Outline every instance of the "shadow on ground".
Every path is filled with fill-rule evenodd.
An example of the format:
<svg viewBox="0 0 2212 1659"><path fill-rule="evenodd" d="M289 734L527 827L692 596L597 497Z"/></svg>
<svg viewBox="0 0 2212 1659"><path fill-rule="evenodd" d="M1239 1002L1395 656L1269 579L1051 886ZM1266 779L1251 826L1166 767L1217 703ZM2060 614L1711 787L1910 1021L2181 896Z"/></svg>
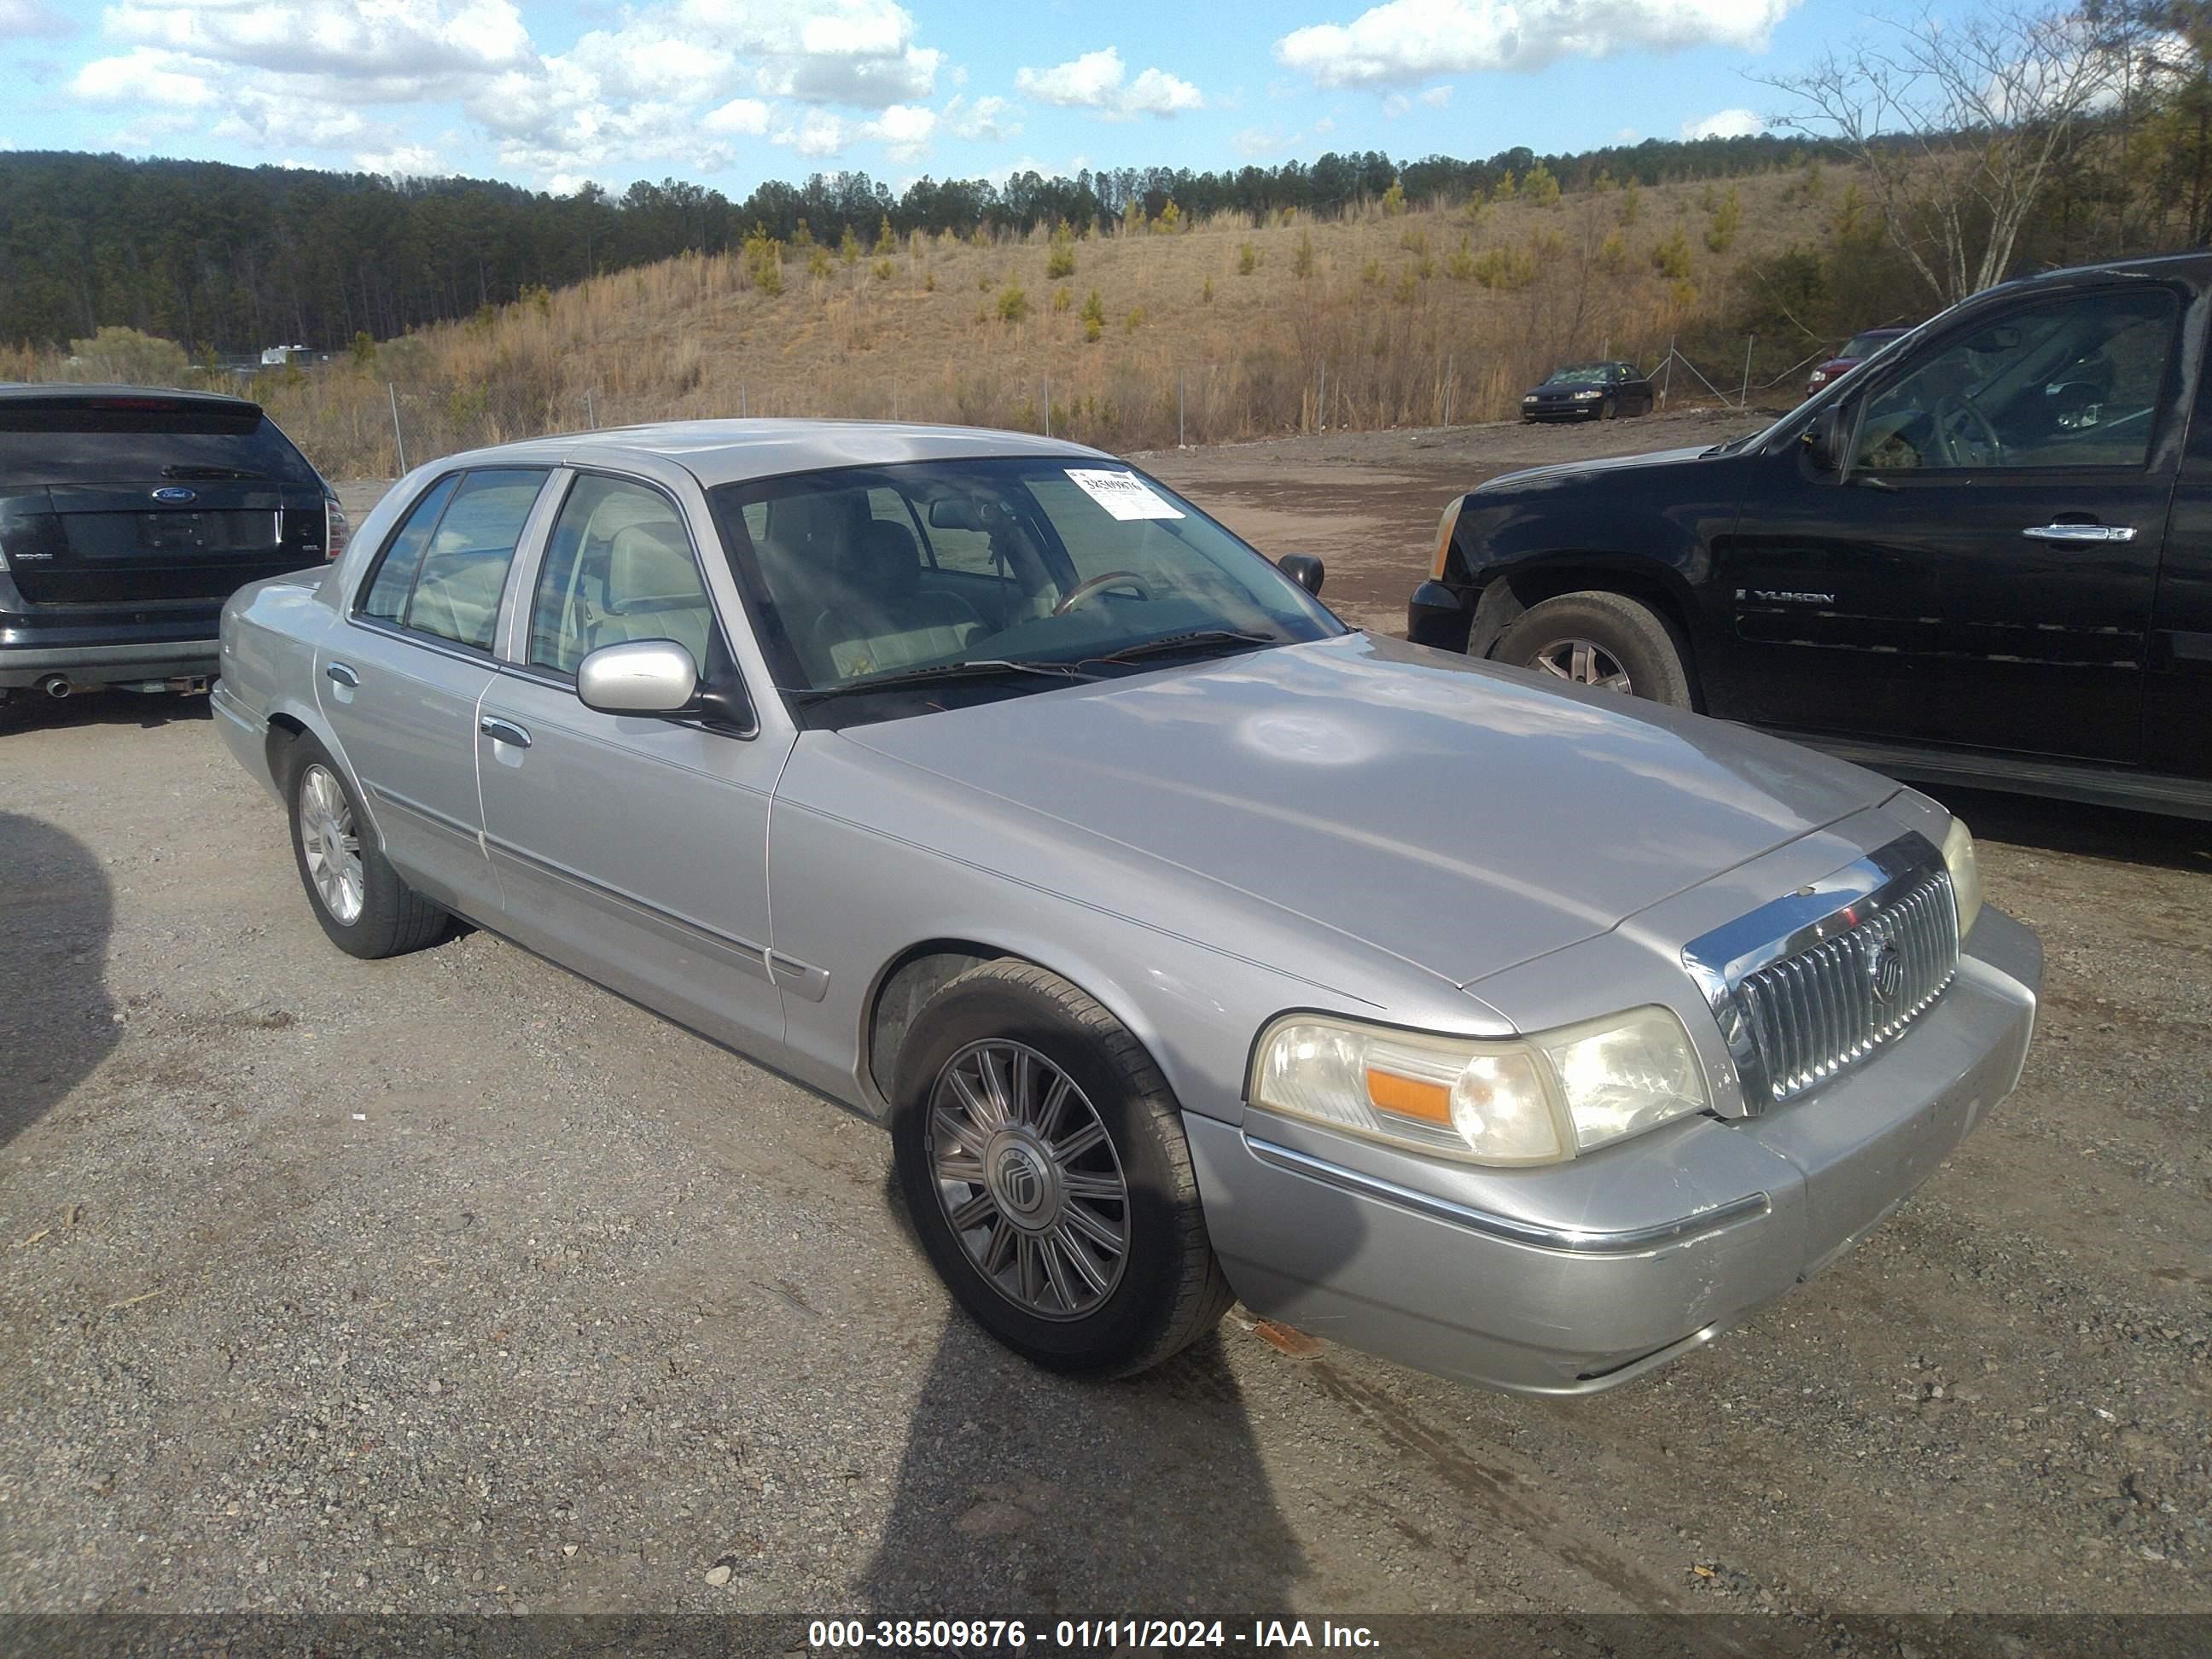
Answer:
<svg viewBox="0 0 2212 1659"><path fill-rule="evenodd" d="M19 814L0 811L0 1054L6 1054L6 1084L0 1087L0 1146L5 1146L40 1119L106 1057L118 1042L112 1009L103 980L112 909L110 885L94 855L81 842L50 824Z"/></svg>
<svg viewBox="0 0 2212 1659"><path fill-rule="evenodd" d="M12 732L81 726L133 726L150 729L181 722L204 722L212 719L210 698L201 694L144 693L111 690L84 692L58 701L34 690L16 690L0 708L0 738Z"/></svg>
<svg viewBox="0 0 2212 1659"><path fill-rule="evenodd" d="M871 1609L890 1617L972 1617L986 1607L1074 1618L1105 1618L1136 1607L1168 1615L1280 1610L1308 1570L1302 1548L1279 1510L1224 1346L1226 1324L1152 1371L1125 1382L1079 1383L1044 1372L1009 1352L953 1308L919 1400L879 1547L858 1585ZM911 1226L895 1186L888 1183L887 1205L912 1242Z"/></svg>

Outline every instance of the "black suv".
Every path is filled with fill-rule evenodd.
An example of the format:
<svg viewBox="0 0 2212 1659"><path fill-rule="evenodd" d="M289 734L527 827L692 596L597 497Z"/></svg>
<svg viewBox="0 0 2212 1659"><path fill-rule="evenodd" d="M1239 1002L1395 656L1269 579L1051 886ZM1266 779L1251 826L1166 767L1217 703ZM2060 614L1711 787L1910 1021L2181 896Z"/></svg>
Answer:
<svg viewBox="0 0 2212 1659"><path fill-rule="evenodd" d="M1446 508L1432 577L1412 597L1411 638L1766 727L1891 774L2212 817L2212 257L2197 254L2051 273L1989 289L1932 319L1765 430L1717 447L1537 469L1494 479Z"/></svg>
<svg viewBox="0 0 2212 1659"><path fill-rule="evenodd" d="M246 582L324 562L340 550L347 527L333 492L257 404L227 396L143 388L0 385L0 700L28 687L58 697L105 685L145 690L199 689L217 672L217 624L223 599Z"/></svg>

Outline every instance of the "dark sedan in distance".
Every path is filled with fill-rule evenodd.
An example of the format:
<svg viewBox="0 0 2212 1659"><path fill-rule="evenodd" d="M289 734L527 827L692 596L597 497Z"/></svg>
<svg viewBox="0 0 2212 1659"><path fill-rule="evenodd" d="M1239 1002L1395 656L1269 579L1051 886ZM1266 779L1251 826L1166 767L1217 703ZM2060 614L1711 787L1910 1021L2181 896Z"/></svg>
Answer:
<svg viewBox="0 0 2212 1659"><path fill-rule="evenodd" d="M1814 394L1911 331L1899 325L1863 330L1854 335L1833 356L1814 368L1808 380L1808 395Z"/></svg>
<svg viewBox="0 0 2212 1659"><path fill-rule="evenodd" d="M1650 380L1628 362L1610 361L1571 364L1557 368L1548 379L1523 396L1520 408L1523 422L1613 418L1651 412L1656 397Z"/></svg>

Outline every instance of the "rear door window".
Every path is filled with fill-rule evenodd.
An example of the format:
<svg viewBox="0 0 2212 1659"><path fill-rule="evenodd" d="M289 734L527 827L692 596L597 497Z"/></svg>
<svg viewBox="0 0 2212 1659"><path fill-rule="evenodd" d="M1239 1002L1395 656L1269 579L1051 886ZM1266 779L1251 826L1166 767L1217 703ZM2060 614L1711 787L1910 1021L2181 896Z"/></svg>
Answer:
<svg viewBox="0 0 2212 1659"><path fill-rule="evenodd" d="M547 475L544 469L489 469L453 476L424 495L388 547L361 606L360 613L476 650L489 650L501 593L520 537Z"/></svg>

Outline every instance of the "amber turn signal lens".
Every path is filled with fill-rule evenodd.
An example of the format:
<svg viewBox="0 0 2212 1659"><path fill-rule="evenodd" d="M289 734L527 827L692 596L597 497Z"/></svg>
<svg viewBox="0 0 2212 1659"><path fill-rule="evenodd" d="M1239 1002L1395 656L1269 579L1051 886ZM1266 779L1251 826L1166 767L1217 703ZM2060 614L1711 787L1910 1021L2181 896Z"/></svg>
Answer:
<svg viewBox="0 0 2212 1659"><path fill-rule="evenodd" d="M1452 1128L1450 1088L1443 1085L1407 1078L1370 1067L1364 1072L1365 1082L1370 1101L1376 1109L1448 1129Z"/></svg>

